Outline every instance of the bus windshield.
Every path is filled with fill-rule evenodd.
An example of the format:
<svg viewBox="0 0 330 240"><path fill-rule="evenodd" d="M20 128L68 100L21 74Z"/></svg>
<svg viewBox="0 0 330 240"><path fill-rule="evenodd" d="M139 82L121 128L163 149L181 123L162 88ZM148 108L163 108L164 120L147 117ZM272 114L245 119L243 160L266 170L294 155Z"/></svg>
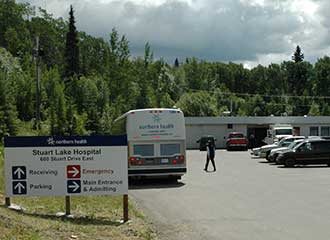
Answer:
<svg viewBox="0 0 330 240"><path fill-rule="evenodd" d="M276 129L275 132L276 135L292 135L292 129Z"/></svg>

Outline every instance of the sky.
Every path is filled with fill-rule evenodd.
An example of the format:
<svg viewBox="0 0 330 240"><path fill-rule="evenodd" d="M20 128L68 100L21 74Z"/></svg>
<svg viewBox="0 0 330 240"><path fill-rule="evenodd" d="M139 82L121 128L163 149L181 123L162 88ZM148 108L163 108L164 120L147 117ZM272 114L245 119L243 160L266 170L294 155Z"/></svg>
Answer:
<svg viewBox="0 0 330 240"><path fill-rule="evenodd" d="M102 37L107 40L112 29L116 28L119 34L126 36L129 41L132 56L143 56L146 42L150 43L155 58L163 58L169 62L174 62L175 58L184 61L186 57L196 57L202 60L211 61L243 63L246 68L251 68L259 64L266 66L272 63L279 63L290 60L297 45L301 47L307 61L314 63L317 59L330 54L330 0L324 0L27 0L29 1L20 0L16 2L28 2L32 5L44 8L55 17L62 17L68 19L69 6L73 5L77 29L97 37Z"/></svg>

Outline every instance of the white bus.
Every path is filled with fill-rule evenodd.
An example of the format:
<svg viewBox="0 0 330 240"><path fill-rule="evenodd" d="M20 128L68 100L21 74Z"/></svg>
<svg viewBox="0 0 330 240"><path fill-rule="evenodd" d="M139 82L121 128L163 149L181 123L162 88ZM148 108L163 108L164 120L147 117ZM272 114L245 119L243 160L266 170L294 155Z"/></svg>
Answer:
<svg viewBox="0 0 330 240"><path fill-rule="evenodd" d="M162 176L167 176L173 178L180 179L186 172L186 150L185 146L186 142L185 135L185 123L184 116L181 110L177 109L157 108L153 108L149 109L143 109L131 110L115 120L117 121L126 117L126 129L128 144L128 173L129 177Z"/></svg>

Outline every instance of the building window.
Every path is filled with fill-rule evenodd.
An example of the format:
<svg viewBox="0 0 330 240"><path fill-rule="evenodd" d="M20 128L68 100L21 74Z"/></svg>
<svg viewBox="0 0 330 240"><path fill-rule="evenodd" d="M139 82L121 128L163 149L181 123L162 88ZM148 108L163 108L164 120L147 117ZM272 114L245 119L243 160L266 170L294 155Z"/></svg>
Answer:
<svg viewBox="0 0 330 240"><path fill-rule="evenodd" d="M314 126L315 127L310 127L310 134L308 135L313 136L319 136L319 128Z"/></svg>
<svg viewBox="0 0 330 240"><path fill-rule="evenodd" d="M233 127L233 124L227 124L227 128L230 129L234 128Z"/></svg>
<svg viewBox="0 0 330 240"><path fill-rule="evenodd" d="M328 126L322 126L321 129L321 136L330 136L330 127Z"/></svg>

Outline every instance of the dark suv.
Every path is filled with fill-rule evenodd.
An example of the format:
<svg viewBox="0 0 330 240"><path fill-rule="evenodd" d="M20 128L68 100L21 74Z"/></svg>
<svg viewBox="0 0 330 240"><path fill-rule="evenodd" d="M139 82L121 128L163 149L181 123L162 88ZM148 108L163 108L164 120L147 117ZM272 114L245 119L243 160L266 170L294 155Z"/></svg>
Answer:
<svg viewBox="0 0 330 240"><path fill-rule="evenodd" d="M213 135L204 135L196 142L199 143L199 150L202 151L206 151L206 143L210 140L215 147L215 143L216 139Z"/></svg>
<svg viewBox="0 0 330 240"><path fill-rule="evenodd" d="M295 164L307 165L308 164L328 164L330 167L330 139L307 139L293 148L282 153L277 157L276 162L279 164L283 164L287 167L294 167Z"/></svg>

